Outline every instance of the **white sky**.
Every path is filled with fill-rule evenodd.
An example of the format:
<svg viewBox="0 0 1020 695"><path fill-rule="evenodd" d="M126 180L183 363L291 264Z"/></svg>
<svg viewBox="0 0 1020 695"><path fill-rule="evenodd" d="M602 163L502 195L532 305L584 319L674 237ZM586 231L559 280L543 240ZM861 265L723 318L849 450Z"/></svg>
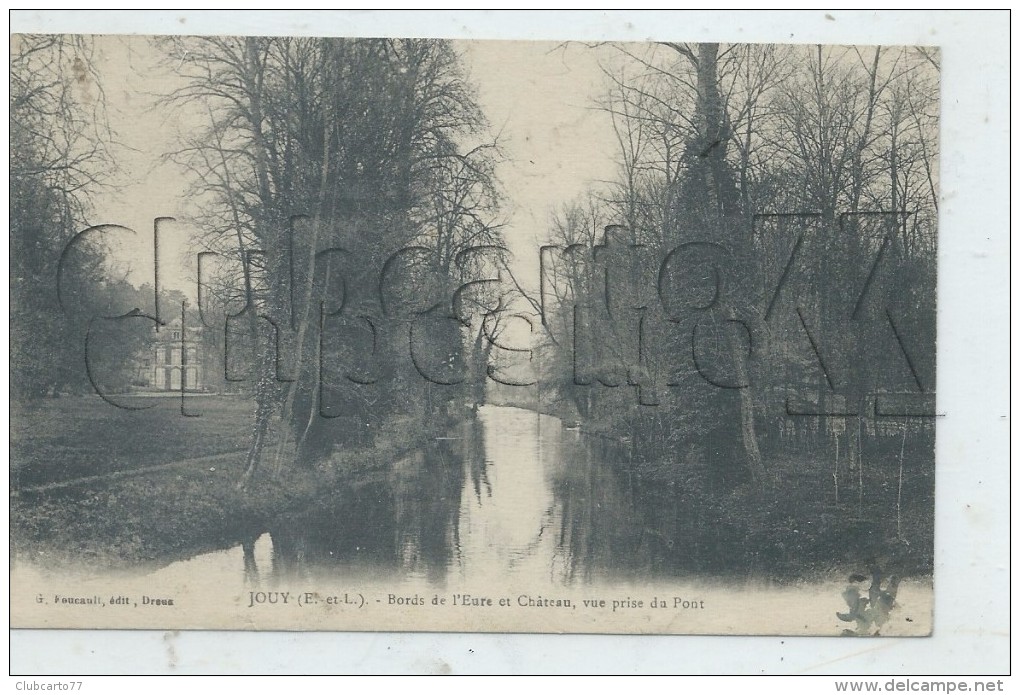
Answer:
<svg viewBox="0 0 1020 695"><path fill-rule="evenodd" d="M560 206L572 200L592 184L613 177L616 146L608 115L592 107L604 88L603 77L597 62L597 52L575 43L563 48L562 44L541 42L465 42L465 60L479 89L479 100L494 130L503 129L509 161L499 172L510 197L511 223L506 232L507 241L516 258L519 272L537 287L538 249L547 237L551 214Z"/></svg>

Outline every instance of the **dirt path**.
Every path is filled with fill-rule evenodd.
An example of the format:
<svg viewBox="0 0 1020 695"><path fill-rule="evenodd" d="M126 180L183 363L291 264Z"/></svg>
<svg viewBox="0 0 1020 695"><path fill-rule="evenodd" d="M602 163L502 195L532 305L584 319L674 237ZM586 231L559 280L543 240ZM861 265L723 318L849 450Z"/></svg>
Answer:
<svg viewBox="0 0 1020 695"><path fill-rule="evenodd" d="M92 484L111 482L119 479L139 476L198 465L205 465L228 461L233 457L241 457L245 452L244 448L233 451L139 468L111 472L109 473L26 487L11 490L11 496L27 493L39 493Z"/></svg>

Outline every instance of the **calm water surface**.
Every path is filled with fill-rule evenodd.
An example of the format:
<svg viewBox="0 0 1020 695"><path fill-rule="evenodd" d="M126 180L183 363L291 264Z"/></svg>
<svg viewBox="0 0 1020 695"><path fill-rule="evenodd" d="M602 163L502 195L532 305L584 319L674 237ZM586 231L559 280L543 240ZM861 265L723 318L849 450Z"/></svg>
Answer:
<svg viewBox="0 0 1020 695"><path fill-rule="evenodd" d="M573 585L603 578L652 578L659 574L674 574L683 564L683 551L676 546L677 525L684 521L670 510L669 495L637 489L629 469L627 448L564 427L559 419L512 407L483 406L477 415L396 464L389 476L356 484L267 531L252 544L201 555L171 567L203 565L208 572L224 572L238 578L243 572L248 582L268 583L298 577L344 576L426 580L431 583L532 582Z"/></svg>

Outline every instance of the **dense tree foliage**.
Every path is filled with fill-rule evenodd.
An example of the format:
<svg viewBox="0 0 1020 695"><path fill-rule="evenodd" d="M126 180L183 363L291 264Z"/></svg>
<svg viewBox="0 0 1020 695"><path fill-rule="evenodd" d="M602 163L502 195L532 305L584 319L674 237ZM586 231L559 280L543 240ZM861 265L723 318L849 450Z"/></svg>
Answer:
<svg viewBox="0 0 1020 695"><path fill-rule="evenodd" d="M91 198L109 181L115 164L112 152L113 135L108 131L101 83L93 68L94 45L89 38L61 36L20 36L12 37L10 112L11 393L22 398L93 391L88 379L101 381L101 389L123 390L129 380L131 360L153 324L142 319L103 320L145 305L136 288L110 263L109 236L98 230L68 243L88 226Z"/></svg>

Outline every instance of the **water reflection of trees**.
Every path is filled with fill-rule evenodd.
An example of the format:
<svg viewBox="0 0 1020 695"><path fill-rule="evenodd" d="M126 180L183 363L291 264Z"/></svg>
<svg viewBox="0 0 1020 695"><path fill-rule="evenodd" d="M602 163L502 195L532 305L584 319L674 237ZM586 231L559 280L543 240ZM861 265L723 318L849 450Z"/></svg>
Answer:
<svg viewBox="0 0 1020 695"><path fill-rule="evenodd" d="M305 512L281 519L270 531L273 547L272 574L277 579L306 576L310 574L355 571L383 571L422 576L431 582L441 582L457 546L457 523L465 474L465 451L477 451L484 458L479 424L471 417L444 436L434 439L394 463L390 471L364 476L343 486ZM245 564L248 575L247 554Z"/></svg>
<svg viewBox="0 0 1020 695"><path fill-rule="evenodd" d="M617 556L624 548L634 555L641 554L641 525L636 518L637 512L629 502L630 491L624 482L604 461L611 450L605 442L596 439L589 441L578 439L576 444L561 447L562 454L570 460L553 480L553 490L561 520L558 543L560 553L566 560L563 579L568 583L589 582L610 569L622 567Z"/></svg>
<svg viewBox="0 0 1020 695"><path fill-rule="evenodd" d="M406 470L398 472L394 480L397 491L396 517L400 557L400 569L411 574L424 575L429 582L443 582L451 558L458 545L457 530L462 488L464 484L465 448L470 446L471 431L479 426L472 417L458 426L447 438L438 439L414 455Z"/></svg>
<svg viewBox="0 0 1020 695"><path fill-rule="evenodd" d="M745 556L743 540L728 532L717 507L694 497L704 482L691 479L701 473L698 459L677 468L686 475L652 481L635 472L634 456L629 445L595 437L577 438L575 445L563 447L563 455L570 458L569 465L562 466L552 484L561 520L558 542L560 553L566 560L564 579L567 583L588 582L607 576L646 579L657 576L676 576L701 572L727 572L743 566Z"/></svg>
<svg viewBox="0 0 1020 695"><path fill-rule="evenodd" d="M477 501L481 503L483 497L488 498L492 496L493 490L489 476L483 427L477 418L473 418L466 429L468 433L465 446L465 456L473 492Z"/></svg>

